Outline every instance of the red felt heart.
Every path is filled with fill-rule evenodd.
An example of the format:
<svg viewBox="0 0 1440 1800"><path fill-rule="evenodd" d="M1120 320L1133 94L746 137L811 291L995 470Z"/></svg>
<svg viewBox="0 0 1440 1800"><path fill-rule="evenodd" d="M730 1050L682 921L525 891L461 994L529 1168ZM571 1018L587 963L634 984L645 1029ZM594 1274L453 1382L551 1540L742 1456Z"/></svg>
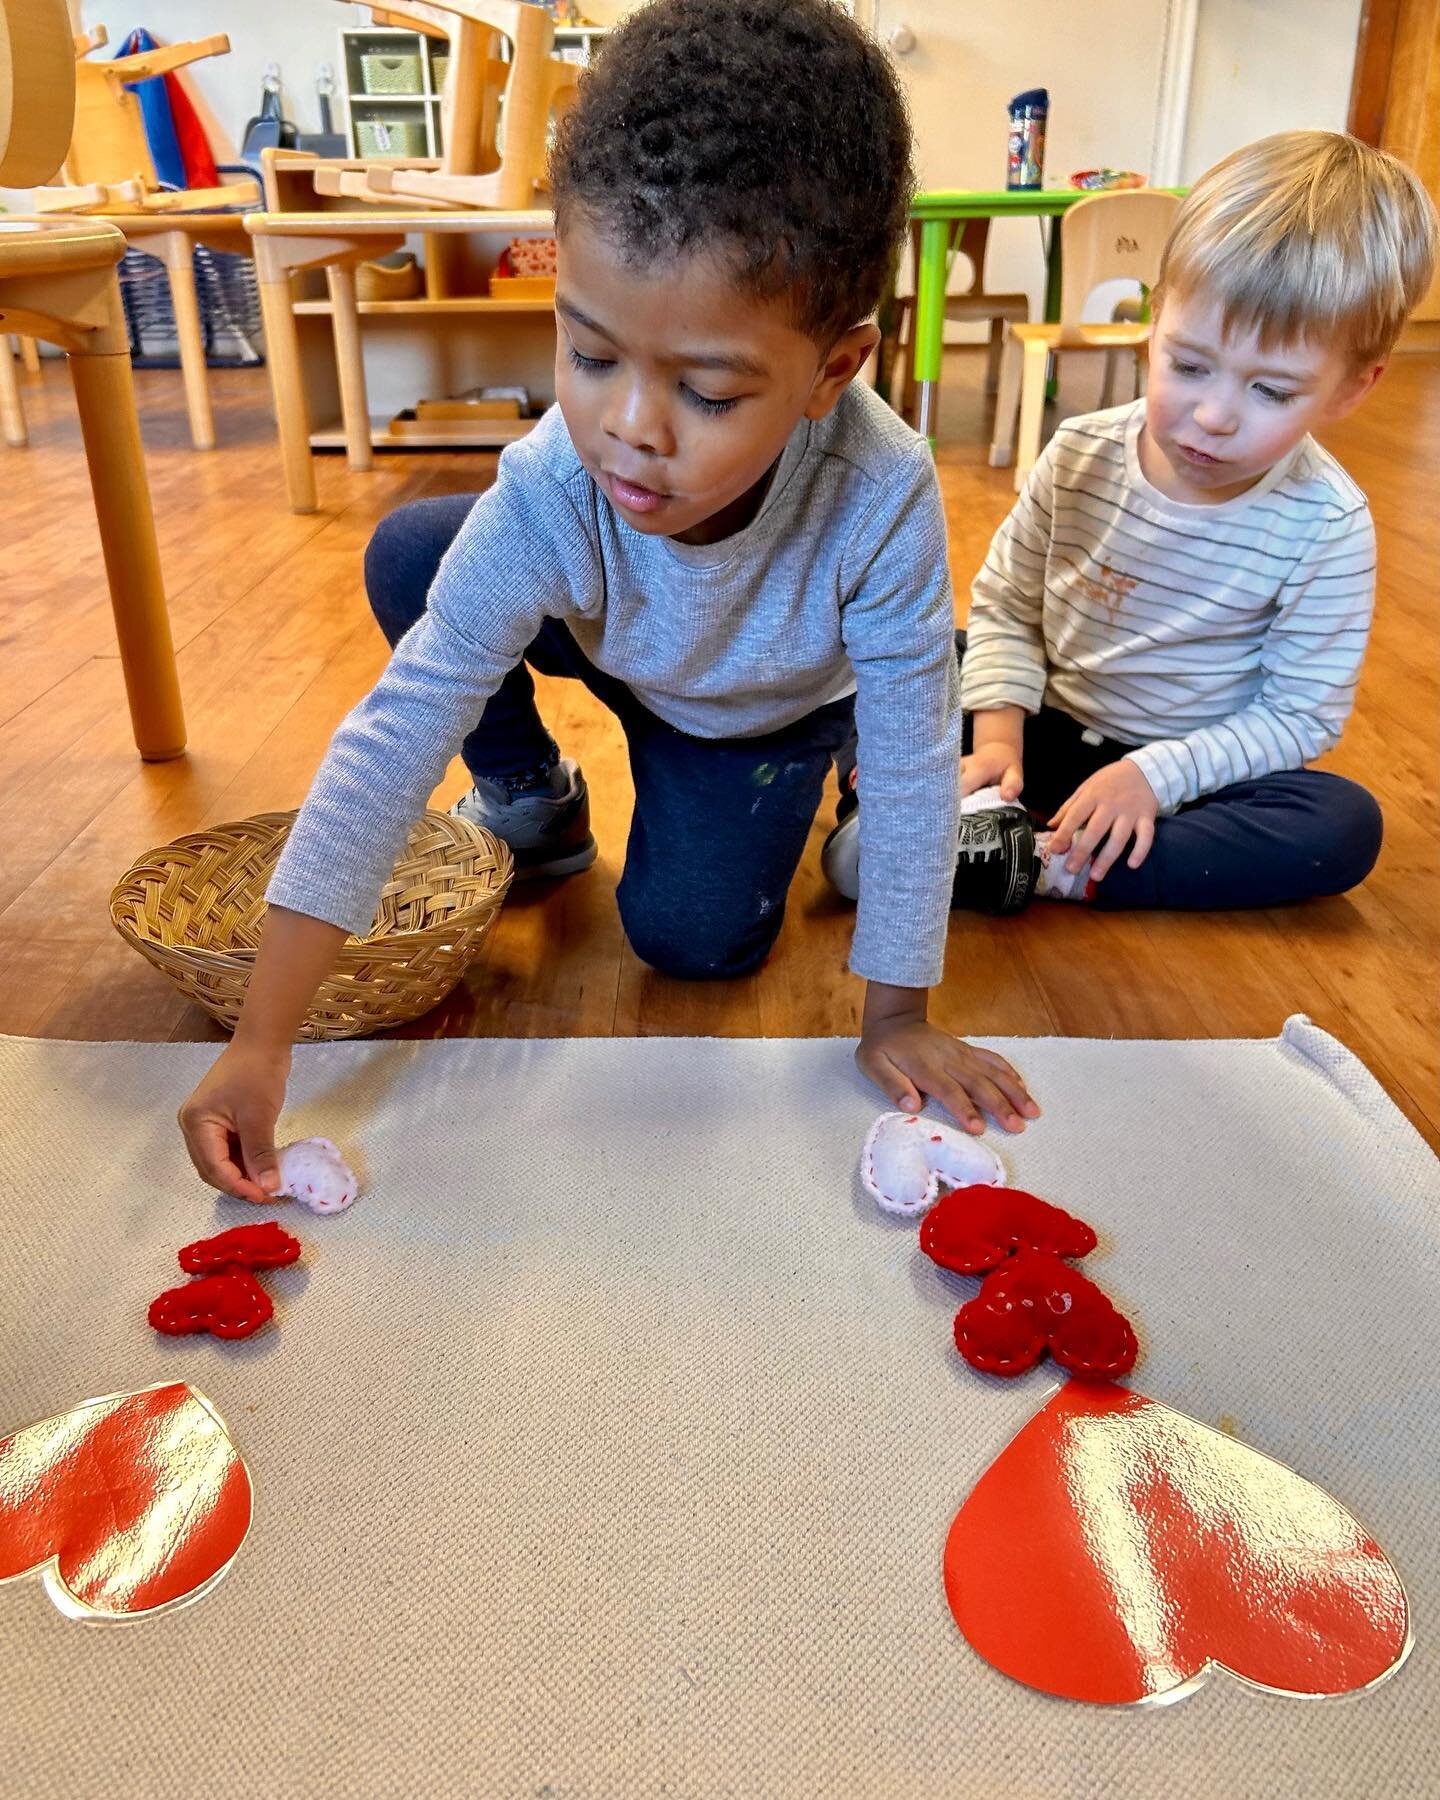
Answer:
<svg viewBox="0 0 1440 1800"><path fill-rule="evenodd" d="M133 1619L192 1601L213 1586L232 1561L249 1529L252 1499L249 1475L209 1400L182 1382L98 1399L0 1439L0 1582L39 1572L55 1606L74 1618Z"/></svg>
<svg viewBox="0 0 1440 1800"><path fill-rule="evenodd" d="M1046 1251L1061 1257L1083 1257L1096 1247L1096 1234L1088 1224L1038 1197L1021 1189L981 1185L958 1187L943 1195L925 1217L918 1234L921 1250L942 1267L964 1274L979 1274L998 1266L1019 1249Z"/></svg>
<svg viewBox="0 0 1440 1800"><path fill-rule="evenodd" d="M1015 1254L986 1277L978 1295L957 1312L954 1328L957 1347L971 1366L988 1373L1013 1376L1034 1365L1047 1348L1057 1363L1079 1376L1116 1376L1132 1369L1139 1349L1130 1325L1094 1283L1054 1255L1026 1249Z"/></svg>
<svg viewBox="0 0 1440 1800"><path fill-rule="evenodd" d="M1021 1683L1067 1698L1114 1704L1180 1698L1219 1667L1264 1690L1309 1697L1353 1692L1380 1681L1399 1667L1410 1647L1408 1608L1400 1578L1380 1547L1338 1502L1293 1471L1220 1432L1117 1385L1069 1382L1031 1419L982 1476L951 1525L943 1559L947 1598L961 1631L982 1657Z"/></svg>
<svg viewBox="0 0 1440 1800"><path fill-rule="evenodd" d="M209 1238L189 1244L177 1252L181 1268L192 1274L209 1274L231 1269L269 1269L292 1264L300 1257L302 1246L298 1240L273 1221L235 1227Z"/></svg>
<svg viewBox="0 0 1440 1800"><path fill-rule="evenodd" d="M207 1331L218 1338L232 1340L249 1336L273 1315L273 1302L247 1270L229 1270L223 1273L205 1276L160 1294L151 1304L148 1311L149 1324L165 1335L178 1335Z"/></svg>

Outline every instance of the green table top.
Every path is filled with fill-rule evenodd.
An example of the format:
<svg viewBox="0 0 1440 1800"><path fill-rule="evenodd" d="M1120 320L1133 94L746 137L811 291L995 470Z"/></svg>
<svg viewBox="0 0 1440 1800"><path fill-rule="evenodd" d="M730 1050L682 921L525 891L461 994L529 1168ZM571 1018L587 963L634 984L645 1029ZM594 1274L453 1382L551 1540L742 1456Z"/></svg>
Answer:
<svg viewBox="0 0 1440 1800"><path fill-rule="evenodd" d="M914 220L986 217L1008 214L1027 216L1059 214L1076 202L1102 190L1083 190L1065 187L990 191L978 190L930 190L917 193L912 201L911 216ZM1179 187L1160 190L1182 196L1189 191Z"/></svg>

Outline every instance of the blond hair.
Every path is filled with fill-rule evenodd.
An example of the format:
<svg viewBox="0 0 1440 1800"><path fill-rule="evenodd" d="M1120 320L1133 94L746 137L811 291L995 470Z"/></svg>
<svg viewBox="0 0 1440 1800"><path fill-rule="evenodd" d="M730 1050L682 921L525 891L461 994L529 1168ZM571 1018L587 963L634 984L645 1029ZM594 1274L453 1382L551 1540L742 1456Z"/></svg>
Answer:
<svg viewBox="0 0 1440 1800"><path fill-rule="evenodd" d="M1167 293L1190 298L1204 291L1218 300L1224 331L1254 330L1264 348L1304 339L1334 343L1362 367L1387 357L1408 315L1428 289L1437 259L1436 209L1415 174L1396 158L1344 134L1298 129L1270 136L1233 152L1201 177L1181 207L1164 253L1156 294L1157 306Z"/></svg>

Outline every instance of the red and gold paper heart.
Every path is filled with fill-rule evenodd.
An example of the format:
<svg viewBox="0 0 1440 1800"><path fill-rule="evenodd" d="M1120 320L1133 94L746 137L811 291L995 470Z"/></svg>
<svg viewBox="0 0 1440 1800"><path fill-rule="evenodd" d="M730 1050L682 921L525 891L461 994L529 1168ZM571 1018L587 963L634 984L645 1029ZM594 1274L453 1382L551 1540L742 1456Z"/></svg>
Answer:
<svg viewBox="0 0 1440 1800"><path fill-rule="evenodd" d="M1269 1692L1309 1698L1352 1693L1373 1686L1398 1669L1410 1646L1408 1606L1399 1577L1381 1548L1343 1506L1299 1474L1225 1434L1115 1384L1068 1382L1014 1438L980 1479L952 1523L943 1558L948 1603L963 1633L980 1655L1015 1680L1057 1696L1113 1705L1174 1700L1198 1687L1215 1667Z"/></svg>
<svg viewBox="0 0 1440 1800"><path fill-rule="evenodd" d="M0 1440L0 1583L39 1573L54 1605L68 1616L94 1621L131 1620L155 1615L198 1599L223 1576L247 1535L253 1502L249 1475L212 1403L185 1383L170 1383L137 1392L97 1398Z"/></svg>

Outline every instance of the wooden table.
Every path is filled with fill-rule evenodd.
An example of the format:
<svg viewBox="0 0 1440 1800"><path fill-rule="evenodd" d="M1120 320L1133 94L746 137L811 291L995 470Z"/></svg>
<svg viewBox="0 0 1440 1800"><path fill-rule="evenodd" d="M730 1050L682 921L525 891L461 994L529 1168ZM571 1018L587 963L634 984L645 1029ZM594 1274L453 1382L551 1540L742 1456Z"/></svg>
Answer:
<svg viewBox="0 0 1440 1800"><path fill-rule="evenodd" d="M305 393L292 276L321 268L326 273L345 447L351 468L370 468L373 448L355 288L355 264L400 248L408 236L422 232L427 240L482 235L508 236L553 230L553 216L548 209L505 212L440 212L371 207L364 210L250 214L243 221L254 243L269 364L288 496L294 512L314 511L316 500L311 454L311 422ZM436 314L526 309L551 312L551 302L494 301L478 294L434 300L427 308Z"/></svg>
<svg viewBox="0 0 1440 1800"><path fill-rule="evenodd" d="M1078 201L1091 196L1087 190L1065 188L1022 190L933 190L916 195L910 216L922 226L920 259L916 274L916 302L913 351L913 378L916 385L918 430L933 440L932 427L943 357L944 310L951 222L979 217L1026 217L1057 218ZM1052 225L1047 242L1044 320L1053 322L1059 319L1061 272L1061 232ZM1186 190L1163 190L1183 194Z"/></svg>

